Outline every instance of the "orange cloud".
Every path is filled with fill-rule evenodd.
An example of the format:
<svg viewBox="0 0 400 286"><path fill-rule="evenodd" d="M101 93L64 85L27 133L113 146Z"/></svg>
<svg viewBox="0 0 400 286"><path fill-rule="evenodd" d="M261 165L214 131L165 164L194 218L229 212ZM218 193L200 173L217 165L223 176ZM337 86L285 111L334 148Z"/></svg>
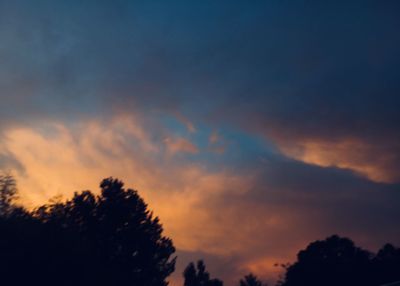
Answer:
<svg viewBox="0 0 400 286"><path fill-rule="evenodd" d="M289 144L284 143L279 145L282 152L286 155L309 164L313 164L324 167L335 167L352 170L357 173L366 177L373 181L378 182L393 183L400 179L399 175L393 167L396 163L395 155L390 152L388 153L379 146L371 144L355 139L345 139L337 141L331 141L308 139L305 139Z"/></svg>
<svg viewBox="0 0 400 286"><path fill-rule="evenodd" d="M179 153L186 153L195 154L199 152L197 146L188 140L184 138L180 137L167 137L167 138L163 140L166 145L168 152L173 155Z"/></svg>

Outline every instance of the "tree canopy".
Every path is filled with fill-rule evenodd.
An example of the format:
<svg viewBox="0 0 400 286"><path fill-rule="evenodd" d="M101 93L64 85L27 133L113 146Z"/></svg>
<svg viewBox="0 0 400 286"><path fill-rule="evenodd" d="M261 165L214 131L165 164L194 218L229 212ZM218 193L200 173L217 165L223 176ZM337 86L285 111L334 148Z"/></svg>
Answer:
<svg viewBox="0 0 400 286"><path fill-rule="evenodd" d="M184 286L223 286L223 282L221 280L217 279L210 279L210 274L206 271L206 267L203 261L199 260L196 265L192 262L188 264L188 265L184 271L183 275L184 277Z"/></svg>
<svg viewBox="0 0 400 286"><path fill-rule="evenodd" d="M263 284L262 281L257 278L257 276L256 276L251 273L247 275L244 278L239 281L239 286L267 286L267 284Z"/></svg>
<svg viewBox="0 0 400 286"><path fill-rule="evenodd" d="M7 173L2 173L4 174L0 174L0 216L5 216L9 214L9 213L12 209L12 204L16 197L17 192L15 179L9 174Z"/></svg>
<svg viewBox="0 0 400 286"><path fill-rule="evenodd" d="M1 253L0 278L11 283L5 285L133 285L167 286L166 278L174 271L175 260L172 256L175 251L172 240L162 235L163 229L158 218L153 216L147 205L134 189L124 189L122 181L108 177L100 183L101 193L97 196L89 191L77 193L70 200L45 205L30 213L16 214L9 218L1 220L0 226L2 235L0 249Z"/></svg>
<svg viewBox="0 0 400 286"><path fill-rule="evenodd" d="M355 245L350 239L334 235L322 241L316 241L308 245L306 249L299 252L297 258L296 262L288 267L285 276L282 286L297 286L306 285L311 286L324 285L328 286L333 285L351 286L355 285L374 286L395 281L400 280L400 249L396 248L389 244L385 245L376 255Z"/></svg>

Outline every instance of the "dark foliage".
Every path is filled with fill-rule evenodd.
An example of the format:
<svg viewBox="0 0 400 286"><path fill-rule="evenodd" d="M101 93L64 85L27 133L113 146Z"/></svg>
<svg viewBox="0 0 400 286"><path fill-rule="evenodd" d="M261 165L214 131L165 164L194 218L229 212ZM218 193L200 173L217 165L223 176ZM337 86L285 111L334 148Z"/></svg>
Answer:
<svg viewBox="0 0 400 286"><path fill-rule="evenodd" d="M240 280L239 285L242 286L267 286L267 284L263 284L261 280L259 280L256 276L251 273L247 275L242 279Z"/></svg>
<svg viewBox="0 0 400 286"><path fill-rule="evenodd" d="M206 266L202 260L197 261L197 270L195 264L193 263L189 263L189 264L184 271L183 275L184 277L184 286L223 286L223 282L221 280L217 279L210 279L210 275L209 274L206 270Z"/></svg>
<svg viewBox="0 0 400 286"><path fill-rule="evenodd" d="M397 248L390 244L386 244L379 250L376 256L372 259L373 275L372 281L379 285L385 283L396 281L400 281L400 248Z"/></svg>
<svg viewBox="0 0 400 286"><path fill-rule="evenodd" d="M400 249L397 249L390 245L385 246L375 255L367 251L355 246L353 242L349 239L336 236L332 236L323 241L317 241L310 244L306 249L299 252L297 261L292 265L287 267L287 271L282 286L313 286L322 285L329 286L334 285L351 286L355 285L372 286L381 285L381 284L400 280Z"/></svg>
<svg viewBox="0 0 400 286"><path fill-rule="evenodd" d="M69 201L55 203L38 208L35 212L29 213L21 209L15 209L9 216L0 218L1 239L0 244L0 276L5 285L136 285L163 286L167 285L166 279L174 270L175 258L170 259L175 250L170 239L162 236L162 228L157 217L154 217L136 191L123 188L123 182L111 178L101 181L101 193L98 197L87 191L77 194Z"/></svg>
<svg viewBox="0 0 400 286"><path fill-rule="evenodd" d="M0 216L4 217L8 215L13 208L12 204L16 197L17 192L15 179L9 174L5 173L6 174L0 174Z"/></svg>

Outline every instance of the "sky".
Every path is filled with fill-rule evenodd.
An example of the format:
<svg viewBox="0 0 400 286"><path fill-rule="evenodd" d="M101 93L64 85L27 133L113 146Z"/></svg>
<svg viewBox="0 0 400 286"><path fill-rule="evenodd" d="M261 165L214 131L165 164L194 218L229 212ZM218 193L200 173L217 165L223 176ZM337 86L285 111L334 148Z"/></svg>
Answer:
<svg viewBox="0 0 400 286"><path fill-rule="evenodd" d="M275 279L281 270L273 264L294 261L298 251L310 242L334 234L351 237L358 245L375 251L387 241L400 245L400 72L399 1L256 1L176 1L70 0L0 1L0 169L12 172L17 179L21 202L31 209L56 196L70 197L74 191L89 189L98 192L100 179L113 176L123 180L127 186L138 190L161 220L166 234L172 238L177 249L178 260L176 272L171 279L171 286L181 285L181 273L188 262L203 258L212 276L223 279L228 286L250 271L265 279Z"/></svg>

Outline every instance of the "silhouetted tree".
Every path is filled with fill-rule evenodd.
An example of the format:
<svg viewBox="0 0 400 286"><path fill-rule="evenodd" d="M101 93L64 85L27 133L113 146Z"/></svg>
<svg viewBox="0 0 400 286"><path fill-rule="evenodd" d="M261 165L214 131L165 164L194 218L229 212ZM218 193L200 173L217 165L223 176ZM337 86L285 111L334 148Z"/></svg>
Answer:
<svg viewBox="0 0 400 286"><path fill-rule="evenodd" d="M211 279L208 283L207 285L210 286L223 286L223 282L221 280L217 279Z"/></svg>
<svg viewBox="0 0 400 286"><path fill-rule="evenodd" d="M375 286L393 282L400 281L400 249L390 244L383 246L376 255L355 246L351 240L334 235L322 241L317 241L310 244L306 249L299 252L297 261L291 265L285 265L286 273L284 279L279 285L286 286L306 286L323 285L329 286L337 285L348 286L352 285Z"/></svg>
<svg viewBox="0 0 400 286"><path fill-rule="evenodd" d="M17 195L16 183L13 177L8 174L0 175L0 285L26 285L30 284L38 274L38 266L41 262L41 257L45 256L41 251L43 248L41 244L45 245L47 237L41 226L40 222L32 217L30 213L23 208L15 205L15 199ZM39 235L44 234L43 239ZM47 286L46 282L42 284Z"/></svg>
<svg viewBox="0 0 400 286"><path fill-rule="evenodd" d="M378 251L377 255L373 258L372 262L373 268L373 280L376 285L380 285L396 281L400 281L400 248L397 248L390 244L386 244Z"/></svg>
<svg viewBox="0 0 400 286"><path fill-rule="evenodd" d="M206 266L202 260L197 261L197 270L196 267L192 262L188 264L183 273L184 279L184 286L223 286L223 282L221 280L217 279L210 279L210 275L209 274L206 270Z"/></svg>
<svg viewBox="0 0 400 286"><path fill-rule="evenodd" d="M95 271L101 282L117 285L141 285L158 286L167 285L166 278L174 271L175 258L169 259L175 250L170 239L162 236L162 228L157 217L153 217L153 213L147 209L147 205L134 189L123 189L123 183L117 179L109 178L101 181L101 195L97 197L88 191L77 194L69 201L63 204L54 204L41 213L41 218L49 224L60 225L68 232L79 235L79 243L82 243L92 250L92 254L95 261L90 262L97 266Z"/></svg>
<svg viewBox="0 0 400 286"><path fill-rule="evenodd" d="M9 214L11 212L12 208L12 202L15 200L17 191L15 179L10 174L4 173L5 174L0 174L0 216L5 216Z"/></svg>
<svg viewBox="0 0 400 286"><path fill-rule="evenodd" d="M174 271L175 259L171 257L175 250L170 239L162 235L163 230L158 218L154 217L143 200L135 190L124 189L122 181L109 177L101 182L101 195L96 196L89 191L85 191L64 202L58 201L42 206L32 213L21 211L0 220L0 285L58 285L63 286L72 285L76 286L85 285L132 285L167 286L166 278Z"/></svg>
<svg viewBox="0 0 400 286"><path fill-rule="evenodd" d="M289 266L287 270L283 286L294 286L305 285L312 286L323 285L327 286L340 285L344 286L351 285L371 285L371 280L369 276L371 270L370 259L373 255L367 251L357 247L354 244L350 239L339 237L335 235L330 237L323 241L317 241L310 244L306 249L299 252L297 262Z"/></svg>
<svg viewBox="0 0 400 286"><path fill-rule="evenodd" d="M198 286L199 284L197 275L197 271L195 266L193 262L192 262L188 264L183 273L184 279L184 286Z"/></svg>
<svg viewBox="0 0 400 286"><path fill-rule="evenodd" d="M240 286L267 286L267 284L263 284L261 280L259 280L256 276L251 273L244 277L244 279L241 279L239 283Z"/></svg>

